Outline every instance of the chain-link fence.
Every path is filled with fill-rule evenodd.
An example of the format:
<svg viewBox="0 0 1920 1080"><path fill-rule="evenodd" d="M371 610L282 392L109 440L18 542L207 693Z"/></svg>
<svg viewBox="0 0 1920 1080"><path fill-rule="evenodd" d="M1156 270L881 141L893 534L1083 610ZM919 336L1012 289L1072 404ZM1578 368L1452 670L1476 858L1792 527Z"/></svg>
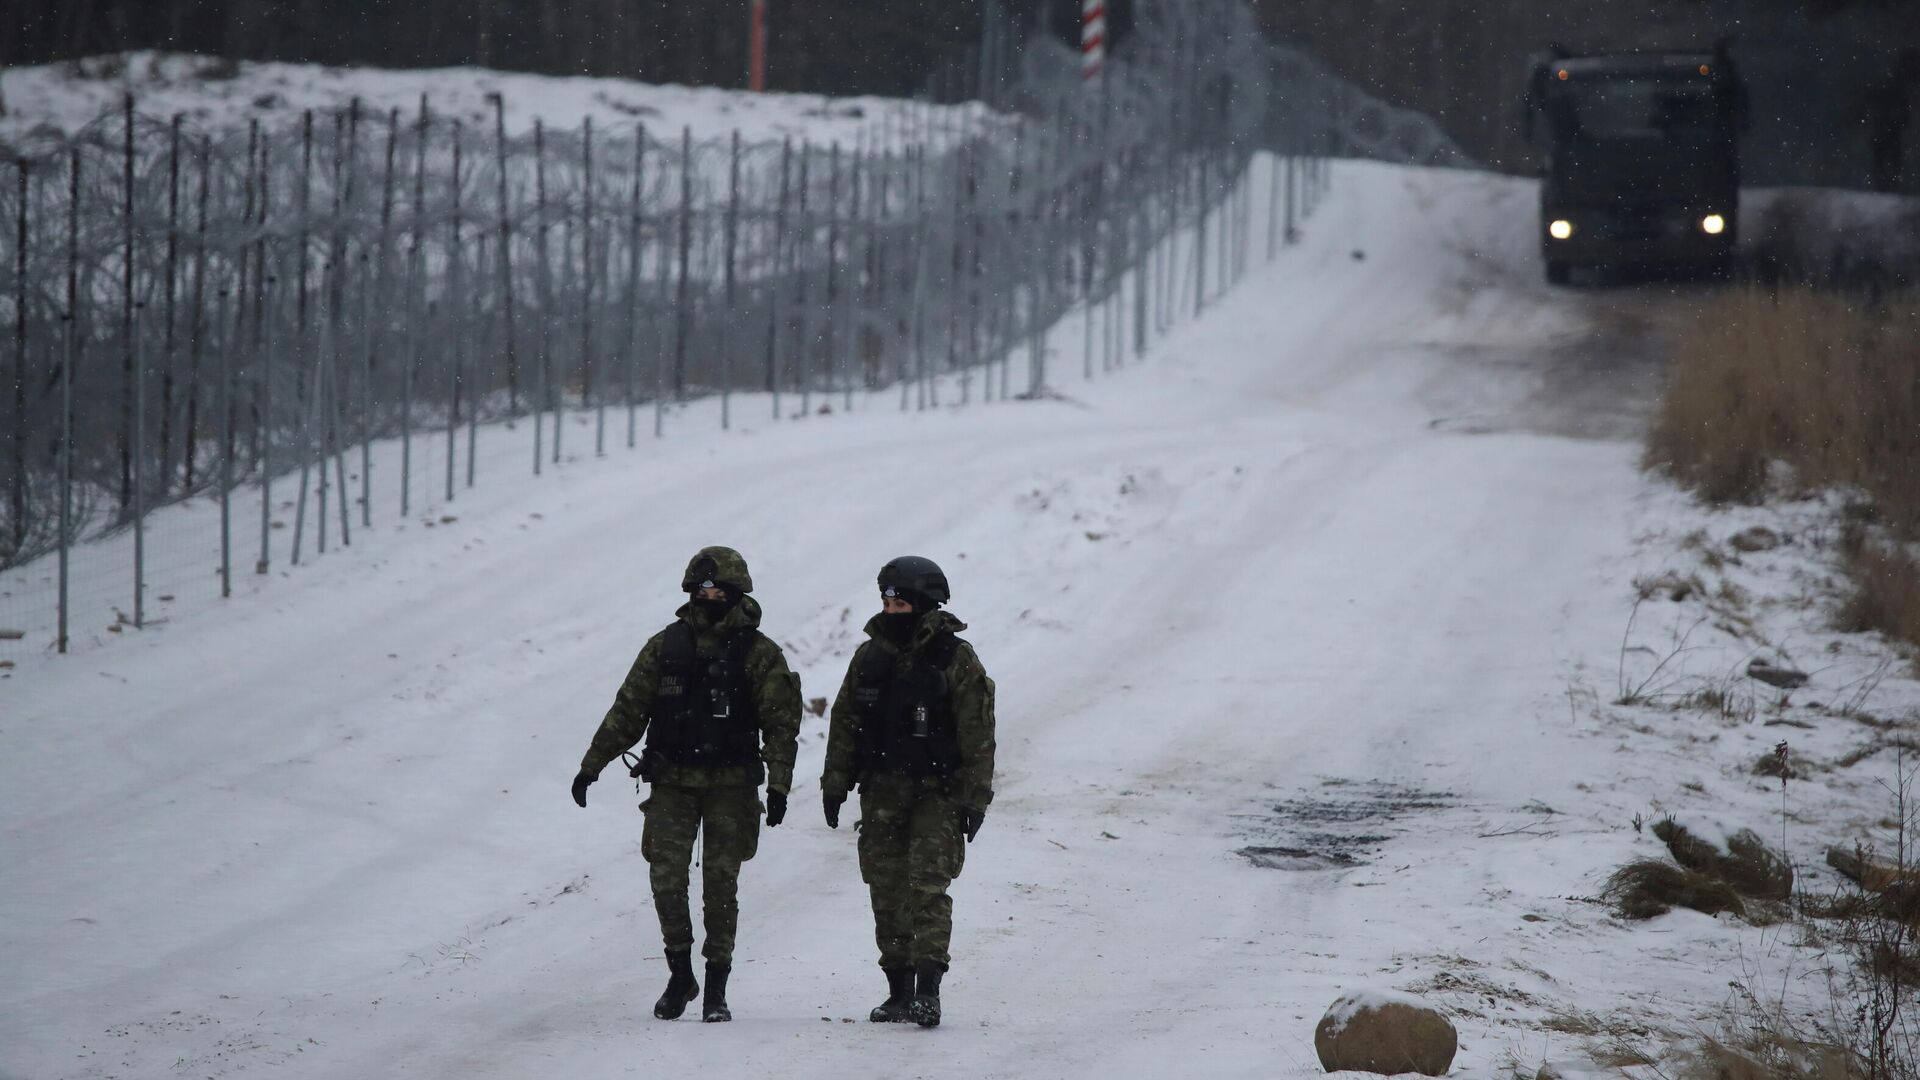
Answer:
<svg viewBox="0 0 1920 1080"><path fill-rule="evenodd" d="M1250 157L1260 147L1288 155L1273 175L1269 257L1325 187L1321 156L1337 144L1324 109L1346 91L1318 70L1282 69L1237 0L1202 0L1149 15L1099 83L1082 85L1064 48L1016 44L995 22L966 65L980 109L903 103L849 146L702 138L635 125L507 132L498 99L492 124L438 116L427 99L409 113L308 112L291 124L218 132L141 114L135 100L79 131L0 148L0 303L11 382L0 466L0 623L66 647L74 611L143 626L152 601L229 595L236 575L307 560L391 515L455 495L510 461L483 449L518 440L517 466L538 473L590 444L595 453L662 435L671 406L714 396L723 428L746 399L775 417L813 411L815 400L929 405L1032 394L1048 382L1046 332L1071 312L1083 315L1082 375L1111 368L1245 273L1251 241Z"/></svg>

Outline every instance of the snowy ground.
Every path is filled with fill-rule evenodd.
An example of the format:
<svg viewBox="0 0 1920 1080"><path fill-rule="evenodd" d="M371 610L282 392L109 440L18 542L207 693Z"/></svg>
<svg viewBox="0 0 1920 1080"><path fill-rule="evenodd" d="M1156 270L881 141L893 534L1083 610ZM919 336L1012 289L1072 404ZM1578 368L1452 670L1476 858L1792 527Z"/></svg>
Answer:
<svg viewBox="0 0 1920 1080"><path fill-rule="evenodd" d="M1659 848L1634 822L1668 810L1726 816L1778 834L1780 786L1746 770L1782 736L1819 771L1789 788L1788 847L1818 885L1820 850L1881 816L1887 754L1840 764L1874 733L1859 715L1905 716L1920 691L1893 671L1846 711L1887 650L1824 632L1818 526L1775 523L1792 542L1727 562L1725 540L1761 515L1710 516L1639 473L1634 432L1654 375L1634 292L1548 292L1530 249L1532 187L1483 175L1344 164L1308 237L1130 370L1102 380L1056 379L1059 399L902 415L887 394L805 421L691 422L645 452L575 460L542 481L492 478L435 528L402 527L141 634L91 635L67 658L19 650L0 707L0 1076L616 1076L620 1075L1066 1077L1317 1075L1312 1025L1342 990L1411 991L1451 1010L1462 1035L1455 1075L1484 1076L1550 1059L1590 1068L1620 1040L1653 1049L1722 1018L1732 980L1811 1011L1826 1003L1814 956L1781 931L1683 912L1631 926L1591 899L1611 869ZM959 882L946 1025L932 1032L865 1023L882 991L851 830L827 831L816 812L823 720L806 720L793 812L743 874L733 1025L663 1024L646 1015L664 977L631 794L613 771L579 811L565 787L634 650L670 616L684 559L703 543L735 544L751 560L768 623L814 697L836 687L888 556L921 552L948 567L958 613L1000 688L1000 790ZM1792 705L1725 716L1677 706L1679 695L1764 648L1815 673ZM1701 629L1636 706L1611 705L1704 610L1720 575L1741 587L1746 621ZM1704 590L1641 590L1664 570L1703 575Z"/></svg>
<svg viewBox="0 0 1920 1080"><path fill-rule="evenodd" d="M244 130L249 120L296 122L301 111L345 108L356 96L370 114L382 115L394 108L411 118L426 95L437 117L462 119L489 131L495 121L489 94L501 94L509 134L529 133L536 118L571 130L589 116L601 130L624 130L641 121L658 137L672 137L688 126L696 138L722 137L737 129L746 141L775 141L787 136L824 146L837 141L849 147L887 125L897 145L902 124L962 125L987 115L978 107L932 107L881 97L844 98L785 93L754 95L712 88L645 84L628 80L530 75L477 68L393 70L250 62L231 65L205 57L144 51L0 71L0 90L8 109L0 119L0 143L17 140L43 127L68 134L121 105L130 92L142 113L162 117L181 113L195 130Z"/></svg>

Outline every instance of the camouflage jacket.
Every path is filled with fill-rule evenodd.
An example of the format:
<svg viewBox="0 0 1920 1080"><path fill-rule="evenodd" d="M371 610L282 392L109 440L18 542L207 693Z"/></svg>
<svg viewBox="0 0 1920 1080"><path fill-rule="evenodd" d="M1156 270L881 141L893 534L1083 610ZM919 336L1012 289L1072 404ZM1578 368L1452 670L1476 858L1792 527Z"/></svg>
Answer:
<svg viewBox="0 0 1920 1080"><path fill-rule="evenodd" d="M945 672L961 763L949 781L948 794L961 804L983 809L991 802L995 748L995 686L970 643L961 642ZM864 627L869 639L857 649L831 710L829 735L821 784L823 793L844 796L857 783L858 716L853 697L861 664L867 650L878 649L896 656L896 666L902 668L940 632L957 633L967 625L946 611L936 610L921 619L905 652L883 634L877 614Z"/></svg>
<svg viewBox="0 0 1920 1080"><path fill-rule="evenodd" d="M755 694L761 737L761 764L721 767L663 765L654 782L693 787L756 785L765 777L770 791L790 791L801 715L801 693L798 675L791 671L779 646L763 635L746 656L747 680ZM582 770L595 777L609 763L640 742L646 733L656 688L664 630L650 638L636 658L581 763ZM700 650L719 650L733 631L759 625L762 611L752 596L744 596L716 626L706 627L690 603L681 607L675 614L694 628Z"/></svg>

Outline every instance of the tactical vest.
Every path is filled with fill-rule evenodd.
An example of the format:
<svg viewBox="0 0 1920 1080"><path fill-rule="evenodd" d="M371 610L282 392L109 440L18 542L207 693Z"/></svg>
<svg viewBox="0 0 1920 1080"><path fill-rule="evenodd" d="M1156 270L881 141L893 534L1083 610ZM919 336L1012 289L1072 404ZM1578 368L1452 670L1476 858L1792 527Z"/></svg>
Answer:
<svg viewBox="0 0 1920 1080"><path fill-rule="evenodd" d="M853 698L858 727L856 770L860 779L879 772L917 777L953 775L961 763L946 671L963 641L950 634L941 634L930 640L903 671L896 664L899 655L876 645L867 646L860 657Z"/></svg>
<svg viewBox="0 0 1920 1080"><path fill-rule="evenodd" d="M747 765L760 762L759 723L756 698L748 682L747 657L762 635L754 628L742 628L729 637L720 651L700 651L693 627L680 620L664 631L659 657L656 688L650 711L645 757L672 764L708 767Z"/></svg>

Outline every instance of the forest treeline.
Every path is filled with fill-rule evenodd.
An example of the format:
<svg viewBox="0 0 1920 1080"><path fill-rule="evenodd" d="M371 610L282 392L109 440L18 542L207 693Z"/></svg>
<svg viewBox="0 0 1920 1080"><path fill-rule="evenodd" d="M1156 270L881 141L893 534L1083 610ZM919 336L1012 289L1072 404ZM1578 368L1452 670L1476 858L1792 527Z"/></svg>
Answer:
<svg viewBox="0 0 1920 1080"><path fill-rule="evenodd" d="M1271 38L1301 46L1374 96L1428 114L1477 161L1505 170L1530 174L1539 161L1519 122L1521 93L1531 61L1553 42L1580 51L1705 47L1729 37L1755 92L1748 164L1756 182L1860 186L1869 172L1865 118L1878 87L1898 69L1900 50L1920 43L1920 2L1913 0L1342 0L1247 0ZM6 0L0 20L0 65L33 64L129 49L161 48L234 58L407 68L472 65L548 74L623 77L652 82L737 87L746 85L749 0ZM993 4L993 16L1023 36L1037 27L1066 42L1076 37L1081 0L770 0L768 82L771 89L836 94L904 94L919 90L963 62ZM1920 161L1920 88L1904 82L1896 111L1903 120L1909 161ZM1135 0L1108 0L1110 34L1124 51ZM1912 168L1901 189L1920 191L1920 168Z"/></svg>
<svg viewBox="0 0 1920 1080"><path fill-rule="evenodd" d="M129 49L160 48L233 58L408 68L472 65L549 74L624 77L652 82L735 87L746 84L749 0L11 0L15 33L0 32L0 65L34 64ZM1044 16L1049 29L1065 38L1077 25L1079 0L769 0L768 82L772 89L843 94L913 92L932 72L979 41L985 3L994 2L1009 21L1024 31ZM1110 19L1124 31L1131 3L1115 0Z"/></svg>

